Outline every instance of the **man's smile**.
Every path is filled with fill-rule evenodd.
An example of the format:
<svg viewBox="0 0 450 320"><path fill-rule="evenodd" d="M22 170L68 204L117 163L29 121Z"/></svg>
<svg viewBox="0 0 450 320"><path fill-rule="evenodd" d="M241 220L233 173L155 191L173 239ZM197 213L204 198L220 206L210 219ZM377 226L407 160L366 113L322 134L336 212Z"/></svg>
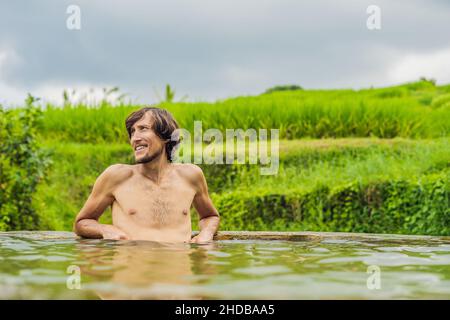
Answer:
<svg viewBox="0 0 450 320"><path fill-rule="evenodd" d="M148 149L148 144L137 144L134 149L136 154L139 153L140 153L145 150Z"/></svg>

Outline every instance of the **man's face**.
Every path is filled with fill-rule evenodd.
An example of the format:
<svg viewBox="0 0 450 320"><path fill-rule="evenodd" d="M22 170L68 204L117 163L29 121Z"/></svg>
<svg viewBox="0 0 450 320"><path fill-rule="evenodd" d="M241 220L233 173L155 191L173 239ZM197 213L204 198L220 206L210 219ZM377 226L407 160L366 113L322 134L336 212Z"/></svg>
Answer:
<svg viewBox="0 0 450 320"><path fill-rule="evenodd" d="M156 135L152 128L152 123L153 119L151 113L147 112L144 116L133 125L131 129L131 134L130 143L133 149L136 163L146 163L150 162L162 154L165 146L164 142Z"/></svg>

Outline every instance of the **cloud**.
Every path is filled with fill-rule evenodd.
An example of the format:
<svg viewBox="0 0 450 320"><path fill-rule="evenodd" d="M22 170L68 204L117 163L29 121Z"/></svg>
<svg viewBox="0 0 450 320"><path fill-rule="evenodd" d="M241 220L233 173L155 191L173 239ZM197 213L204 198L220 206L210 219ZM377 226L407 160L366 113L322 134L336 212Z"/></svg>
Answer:
<svg viewBox="0 0 450 320"><path fill-rule="evenodd" d="M190 100L213 100L232 96L261 93L269 87L280 84L297 84L307 88L357 88L374 85L379 86L418 79L416 74L397 70L407 57L427 55L450 48L450 39L435 36L450 28L450 13L448 2L441 0L425 1L417 0L378 0L377 4L381 9L382 30L371 31L366 28L367 6L374 4L368 0L319 0L306 2L293 0L208 0L97 1L77 0L81 10L81 31L71 31L66 28L66 7L74 3L69 0L53 0L27 1L27 8L23 2L0 2L0 51L5 48L14 53L15 64L9 54L7 63L2 63L0 70L1 99L21 103L27 92L49 95L46 99L60 99L63 89L80 87L84 90L90 87L118 86L140 102L149 103L157 101L154 88L161 93L167 82L173 86L180 97L187 94ZM430 56L438 66L446 62L439 56ZM18 93L23 97L17 102Z"/></svg>
<svg viewBox="0 0 450 320"><path fill-rule="evenodd" d="M10 48L4 47L0 47L0 105L13 101L17 102L21 100L23 96L23 91L19 88L9 85L5 82L5 78L7 71L8 66L20 63L19 62L19 59L16 53Z"/></svg>
<svg viewBox="0 0 450 320"><path fill-rule="evenodd" d="M409 81L412 79L418 79L423 76L423 77L436 79L440 83L450 83L450 47L433 52L420 54L406 54L393 65L389 74L389 80L395 82L404 82Z"/></svg>

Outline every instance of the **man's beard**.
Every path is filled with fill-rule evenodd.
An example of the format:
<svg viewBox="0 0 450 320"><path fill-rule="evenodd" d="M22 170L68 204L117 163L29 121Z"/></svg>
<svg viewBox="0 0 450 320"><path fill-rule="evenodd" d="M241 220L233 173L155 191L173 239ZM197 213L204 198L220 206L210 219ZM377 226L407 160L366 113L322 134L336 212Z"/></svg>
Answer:
<svg viewBox="0 0 450 320"><path fill-rule="evenodd" d="M162 155L164 146L162 146L162 148L158 151L160 152L155 152L154 154L150 155L148 155L142 158L143 159L136 160L136 163L141 164L148 163L152 161Z"/></svg>

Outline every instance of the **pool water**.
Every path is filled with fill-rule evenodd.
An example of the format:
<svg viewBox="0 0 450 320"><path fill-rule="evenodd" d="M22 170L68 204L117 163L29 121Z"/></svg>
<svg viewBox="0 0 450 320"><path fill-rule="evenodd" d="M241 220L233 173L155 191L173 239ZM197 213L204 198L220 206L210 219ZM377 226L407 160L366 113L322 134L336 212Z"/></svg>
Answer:
<svg viewBox="0 0 450 320"><path fill-rule="evenodd" d="M265 240L219 240L207 245L187 244L170 244L142 241L116 241L85 239L77 239L71 233L53 232L0 232L0 299L450 299L450 241L446 238L383 237L370 239L355 237L351 239L323 238L307 241Z"/></svg>

